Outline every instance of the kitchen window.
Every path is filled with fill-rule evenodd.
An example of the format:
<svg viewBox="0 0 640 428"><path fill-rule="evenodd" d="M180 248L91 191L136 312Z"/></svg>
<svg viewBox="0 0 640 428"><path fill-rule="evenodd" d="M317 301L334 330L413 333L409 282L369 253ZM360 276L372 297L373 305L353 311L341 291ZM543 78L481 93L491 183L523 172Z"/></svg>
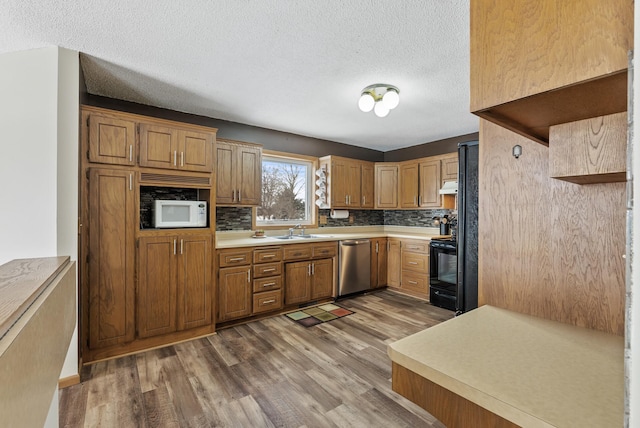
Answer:
<svg viewBox="0 0 640 428"><path fill-rule="evenodd" d="M254 210L254 229L266 228L289 227L299 224L306 226L315 226L314 184L313 179L316 162L315 158L277 152L264 151L262 159L262 204Z"/></svg>

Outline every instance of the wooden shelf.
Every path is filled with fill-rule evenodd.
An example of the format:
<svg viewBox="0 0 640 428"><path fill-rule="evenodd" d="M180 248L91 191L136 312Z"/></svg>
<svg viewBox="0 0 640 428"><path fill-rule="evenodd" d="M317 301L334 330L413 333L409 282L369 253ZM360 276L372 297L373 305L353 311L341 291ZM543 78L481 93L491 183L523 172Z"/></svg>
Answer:
<svg viewBox="0 0 640 428"><path fill-rule="evenodd" d="M623 70L606 76L523 98L485 109L473 112L482 118L497 124L543 145L549 146L549 130L551 126L627 111L627 71Z"/></svg>

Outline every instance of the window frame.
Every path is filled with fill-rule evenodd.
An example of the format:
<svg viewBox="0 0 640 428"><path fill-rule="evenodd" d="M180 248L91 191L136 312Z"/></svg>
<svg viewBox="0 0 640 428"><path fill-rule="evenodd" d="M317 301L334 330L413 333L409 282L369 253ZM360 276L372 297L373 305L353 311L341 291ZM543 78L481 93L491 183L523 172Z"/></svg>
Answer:
<svg viewBox="0 0 640 428"><path fill-rule="evenodd" d="M270 159L291 160L310 164L311 170L308 178L311 182L307 184L308 203L310 208L309 213L310 219L306 221L295 220L273 224L259 224L257 218L258 207L254 207L252 211L252 230L268 230L287 229L296 224L300 224L306 228L318 228L318 208L315 202L315 192L316 188L315 181L315 173L318 169L319 159L316 157L291 153L269 150L263 150L262 155L262 162ZM261 175L262 173L262 164L261 166ZM262 188L259 190L262 192Z"/></svg>

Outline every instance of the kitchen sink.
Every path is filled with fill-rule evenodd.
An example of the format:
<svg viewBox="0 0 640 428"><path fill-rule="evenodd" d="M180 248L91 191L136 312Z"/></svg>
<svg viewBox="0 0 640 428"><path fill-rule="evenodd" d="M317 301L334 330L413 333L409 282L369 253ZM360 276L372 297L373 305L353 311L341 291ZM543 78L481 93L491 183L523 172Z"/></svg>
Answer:
<svg viewBox="0 0 640 428"><path fill-rule="evenodd" d="M284 240L297 239L319 238L329 238L332 236L324 235L320 235L307 234L303 235L289 235L275 236L272 238Z"/></svg>

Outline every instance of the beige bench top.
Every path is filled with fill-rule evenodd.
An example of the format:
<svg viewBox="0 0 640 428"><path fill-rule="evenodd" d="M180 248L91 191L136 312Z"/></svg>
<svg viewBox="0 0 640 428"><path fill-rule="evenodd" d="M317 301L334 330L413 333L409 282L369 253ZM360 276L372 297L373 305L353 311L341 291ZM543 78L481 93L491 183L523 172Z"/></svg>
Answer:
<svg viewBox="0 0 640 428"><path fill-rule="evenodd" d="M477 309L388 345L388 353L392 361L516 424L527 427L623 427L624 373L624 343L622 337L517 313L486 305Z"/></svg>

